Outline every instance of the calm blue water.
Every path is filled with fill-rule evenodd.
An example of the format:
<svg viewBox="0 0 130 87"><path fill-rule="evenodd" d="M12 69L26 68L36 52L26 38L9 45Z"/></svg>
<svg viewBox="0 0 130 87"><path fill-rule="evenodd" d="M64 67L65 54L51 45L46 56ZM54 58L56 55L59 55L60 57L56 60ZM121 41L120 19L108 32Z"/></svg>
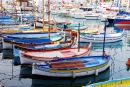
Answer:
<svg viewBox="0 0 130 87"><path fill-rule="evenodd" d="M115 79L118 79L130 77L130 71L128 71L126 66L125 64L127 60L130 56L130 40L128 37L124 37L122 41L114 43L109 43L105 44L105 50L107 54L111 55L111 64L110 68L105 71L101 73L100 72L98 76L93 75L89 76L81 77L73 79L71 78L60 78L42 77L31 77L31 66L25 67L21 67L20 65L16 66L17 65L12 65L12 59L4 59L0 61L0 83L1 83L6 87L81 87L90 83L98 82L103 81ZM74 23L82 23L94 25L99 24L103 25L104 23L95 20L80 20L74 19L67 17L66 18L60 17L54 17L59 21L68 21ZM102 44L93 44L91 48L92 51L90 55L101 55L102 53ZM12 52L11 50L7 50L5 51L4 52L5 56L8 58L12 56ZM107 28L108 32L109 31L113 30L111 28ZM82 43L79 45L84 45L87 43Z"/></svg>

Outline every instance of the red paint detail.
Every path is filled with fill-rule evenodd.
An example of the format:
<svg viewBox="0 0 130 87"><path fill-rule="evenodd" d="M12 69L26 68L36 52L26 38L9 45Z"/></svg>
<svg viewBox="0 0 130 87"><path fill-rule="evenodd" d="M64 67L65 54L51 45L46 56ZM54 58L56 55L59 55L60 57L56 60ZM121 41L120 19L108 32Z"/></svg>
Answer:
<svg viewBox="0 0 130 87"><path fill-rule="evenodd" d="M130 24L130 21L123 21L122 22L118 22L115 24Z"/></svg>
<svg viewBox="0 0 130 87"><path fill-rule="evenodd" d="M117 26L117 28L122 29L130 29L130 26Z"/></svg>
<svg viewBox="0 0 130 87"><path fill-rule="evenodd" d="M107 11L111 11L118 12L118 11L119 10L115 9L106 8Z"/></svg>

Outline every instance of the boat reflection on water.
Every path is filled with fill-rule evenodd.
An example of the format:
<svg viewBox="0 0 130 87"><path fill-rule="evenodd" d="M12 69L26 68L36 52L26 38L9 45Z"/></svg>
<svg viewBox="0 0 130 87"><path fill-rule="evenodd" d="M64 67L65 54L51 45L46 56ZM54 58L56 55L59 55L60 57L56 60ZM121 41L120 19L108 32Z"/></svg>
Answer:
<svg viewBox="0 0 130 87"><path fill-rule="evenodd" d="M30 87L80 87L86 85L90 83L101 82L101 81L105 81L109 80L110 74L110 68L109 68L103 72L99 73L98 76L93 75L81 77L73 78L60 78L50 77L40 76L36 75L38 76L33 76L31 75L32 71L32 68L30 67L21 67L20 75L20 79L28 78L32 79L32 86Z"/></svg>
<svg viewBox="0 0 130 87"><path fill-rule="evenodd" d="M105 43L105 48L121 48L123 46L123 42L121 41L117 41L119 42L109 43ZM103 44L97 44L93 43L91 47L91 49L95 50L96 49L102 49L103 48Z"/></svg>

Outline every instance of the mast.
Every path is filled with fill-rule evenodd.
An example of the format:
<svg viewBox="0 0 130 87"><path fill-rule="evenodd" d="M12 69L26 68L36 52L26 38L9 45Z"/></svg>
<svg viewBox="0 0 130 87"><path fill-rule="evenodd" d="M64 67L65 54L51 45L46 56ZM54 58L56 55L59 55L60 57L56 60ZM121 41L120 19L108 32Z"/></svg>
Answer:
<svg viewBox="0 0 130 87"><path fill-rule="evenodd" d="M17 13L16 4L14 0L13 1L14 8L15 20L15 24L17 21Z"/></svg>
<svg viewBox="0 0 130 87"><path fill-rule="evenodd" d="M105 56L105 53L104 55L105 51L105 43L106 31L106 24L107 20L105 18L105 23L104 30L104 34L103 47L103 56Z"/></svg>
<svg viewBox="0 0 130 87"><path fill-rule="evenodd" d="M1 5L0 8L2 11L2 0L0 1Z"/></svg>
<svg viewBox="0 0 130 87"><path fill-rule="evenodd" d="M48 36L50 39L50 0L48 0L48 26L49 30L48 28L49 33Z"/></svg>
<svg viewBox="0 0 130 87"><path fill-rule="evenodd" d="M43 23L42 21L43 33L44 31L44 0L42 0L42 15Z"/></svg>
<svg viewBox="0 0 130 87"><path fill-rule="evenodd" d="M128 12L129 8L130 4L129 6L130 0L128 0L127 9L126 9Z"/></svg>
<svg viewBox="0 0 130 87"><path fill-rule="evenodd" d="M32 13L33 15L33 21L35 16L34 14L36 13L34 12L35 10L35 5L34 0L32 0L33 5L32 3L33 7ZM34 24L34 30L36 26L36 25L35 21Z"/></svg>

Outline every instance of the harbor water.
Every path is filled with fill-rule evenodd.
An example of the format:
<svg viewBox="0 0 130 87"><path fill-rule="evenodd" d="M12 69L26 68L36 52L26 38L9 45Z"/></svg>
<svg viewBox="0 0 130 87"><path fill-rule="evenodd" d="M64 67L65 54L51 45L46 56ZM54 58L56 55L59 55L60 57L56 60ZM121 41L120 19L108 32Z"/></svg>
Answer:
<svg viewBox="0 0 130 87"><path fill-rule="evenodd" d="M94 83L99 82L116 79L127 78L125 77L130 77L130 72L125 63L130 57L130 38L126 36L124 36L122 41L117 42L113 43L106 43L105 46L105 50L108 55L111 55L111 63L109 68L103 72L99 73L98 76L94 75L87 76L74 78L54 78L50 77L34 76L31 75L31 65L27 66L22 66L17 64L19 60L19 58L15 56L18 53L13 53L13 51L9 49L7 50L0 50L3 51L3 58L0 62L0 84L4 85L6 87L81 87L90 84ZM104 28L104 22L102 22L99 20L93 20L79 19L75 19L68 17L56 16L52 17L59 22L62 21L64 21L78 24L79 23L89 24L89 27L96 27L100 26L99 31L101 33L103 32ZM92 43L91 51L90 55L102 55L103 44ZM116 32L113 27L107 27L107 32ZM88 43L80 43L80 45L84 46Z"/></svg>

